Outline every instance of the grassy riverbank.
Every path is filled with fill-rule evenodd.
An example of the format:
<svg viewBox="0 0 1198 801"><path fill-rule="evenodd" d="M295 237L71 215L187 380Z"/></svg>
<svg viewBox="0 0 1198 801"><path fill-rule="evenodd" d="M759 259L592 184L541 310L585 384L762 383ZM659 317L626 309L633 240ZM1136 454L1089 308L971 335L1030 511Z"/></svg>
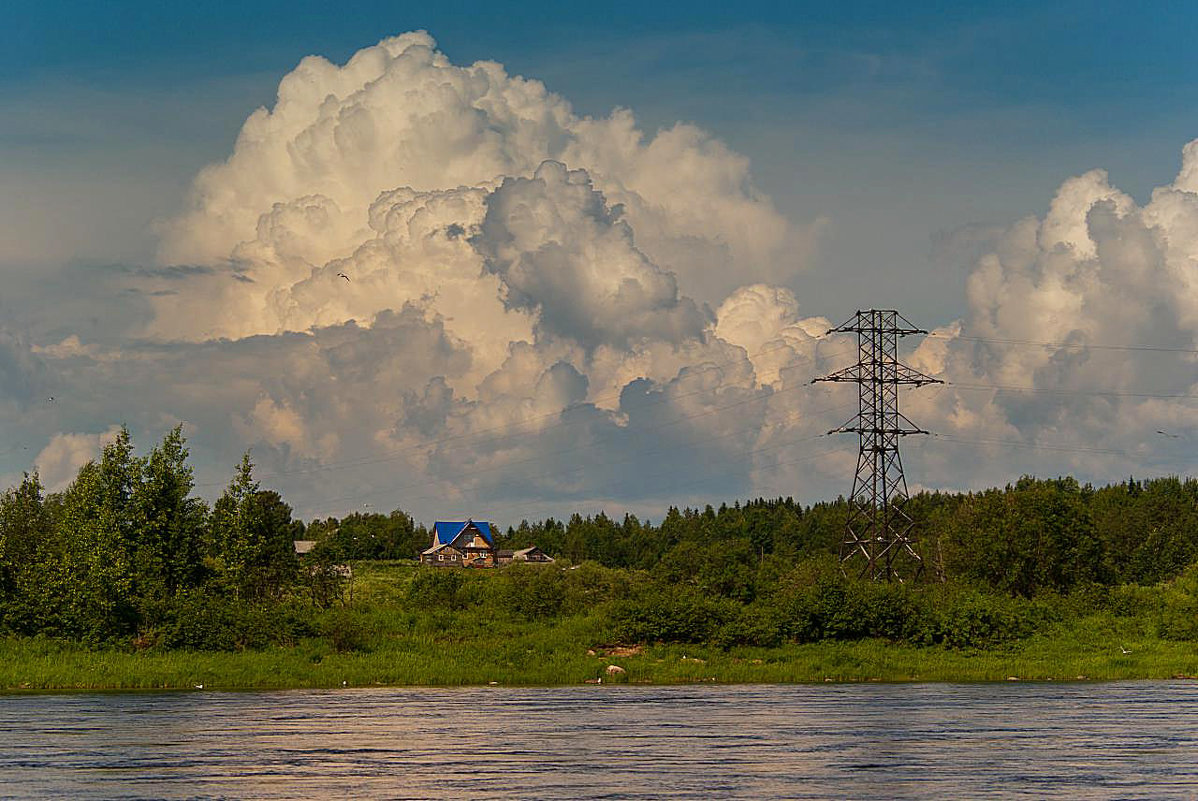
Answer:
<svg viewBox="0 0 1198 801"><path fill-rule="evenodd" d="M584 619L552 633L528 631L449 642L420 638L395 640L389 647L368 652L334 653L318 639L291 647L233 653L205 652L125 652L111 649L87 650L76 645L34 640L7 640L0 643L0 687L6 690L94 689L258 689L425 685L444 686L497 683L501 685L570 685L592 681L667 684L705 682L758 683L896 681L1048 681L1147 679L1198 676L1198 647L1193 643L1130 640L1126 656L1119 646L1066 644L1041 638L1001 651L965 652L935 647L914 647L873 640L844 643L819 643L766 648L716 648L700 646L658 645L635 651L586 648ZM604 670L612 663L628 672L611 678Z"/></svg>
<svg viewBox="0 0 1198 801"><path fill-rule="evenodd" d="M352 595L345 606L315 613L313 632L287 645L236 651L198 651L155 648L94 647L42 638L0 639L0 687L7 691L67 689L251 689L384 686L533 685L569 685L593 681L662 684L702 682L772 683L787 682L1078 680L1153 679L1198 675L1198 642L1160 634L1159 598L1138 598L1132 614L1116 614L1108 609L1058 613L1026 635L988 647L966 648L874 638L782 643L773 647L684 643L637 645L620 636L620 619L607 600L572 614L563 600L554 612L517 614L496 600L500 581L566 576L584 588L621 578L619 572L558 571L524 574L432 572L404 562L357 563ZM461 576L452 588L424 579ZM610 676L607 666L617 665L627 672ZM1079 607L1061 600L1062 609Z"/></svg>
<svg viewBox="0 0 1198 801"><path fill-rule="evenodd" d="M1005 488L970 494L922 494L910 502L929 561L921 575L901 564L907 583L881 583L845 577L838 556L848 508L844 500L805 507L783 498L667 512L657 526L627 514L621 522L602 515L527 523L492 533L496 549L539 545L556 563L480 570L418 566L413 558L431 537L401 510L301 523L278 493L260 488L247 455L225 493L211 508L194 496L183 433L178 427L145 457L137 457L124 430L62 493L46 494L36 475L0 495L0 691L62 689L347 687L385 685L567 685L591 681L657 683L702 682L971 681L1169 678L1198 674L1198 480L1171 478L1093 488L1067 478L1042 480L1026 477ZM317 543L301 560L292 542L303 537ZM349 588L335 565L354 566Z"/></svg>

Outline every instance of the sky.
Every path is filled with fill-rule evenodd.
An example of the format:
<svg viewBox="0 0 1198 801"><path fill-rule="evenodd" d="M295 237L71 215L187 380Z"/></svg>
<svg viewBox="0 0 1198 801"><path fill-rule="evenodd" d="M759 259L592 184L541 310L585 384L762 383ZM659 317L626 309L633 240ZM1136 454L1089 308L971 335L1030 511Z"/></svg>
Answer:
<svg viewBox="0 0 1198 801"><path fill-rule="evenodd" d="M598 509L659 517L666 506L784 493L809 501L848 492L856 450L851 437L821 437L853 413L850 391L808 383L854 359L853 342L822 334L860 308L896 308L935 334L905 349L907 360L949 383L904 397L904 410L938 436L903 442L912 488L970 489L1005 483L1027 472L1106 482L1134 475L1193 474L1198 325L1198 147L1198 62L1191 57L1198 13L1187 4L1007 3L661 3L566 7L556 3L15 3L0 37L0 485L35 467L56 490L124 423L144 450L180 421L189 435L200 493L214 497L247 447L264 477L305 516L402 507L426 520L458 513L507 521Z"/></svg>

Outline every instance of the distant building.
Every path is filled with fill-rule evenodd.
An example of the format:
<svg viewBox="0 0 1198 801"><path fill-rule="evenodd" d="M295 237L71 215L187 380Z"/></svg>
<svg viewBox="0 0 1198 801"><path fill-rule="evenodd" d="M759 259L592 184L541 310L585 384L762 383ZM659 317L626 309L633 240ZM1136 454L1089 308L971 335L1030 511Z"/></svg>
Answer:
<svg viewBox="0 0 1198 801"><path fill-rule="evenodd" d="M500 565L505 565L515 561L546 564L555 562L555 560L535 545L519 550L504 550L498 551L498 561Z"/></svg>
<svg viewBox="0 0 1198 801"><path fill-rule="evenodd" d="M350 594L352 599L352 587L353 571L351 566L347 564L324 564L314 561L314 549L317 544L316 540L293 540L294 551L299 559L301 565L305 566L309 575L328 579L343 580L350 585Z"/></svg>
<svg viewBox="0 0 1198 801"><path fill-rule="evenodd" d="M441 566L472 567L495 567L499 564L490 523L489 522L468 520L463 522L439 521L434 524L432 543L430 547L421 553L420 563Z"/></svg>

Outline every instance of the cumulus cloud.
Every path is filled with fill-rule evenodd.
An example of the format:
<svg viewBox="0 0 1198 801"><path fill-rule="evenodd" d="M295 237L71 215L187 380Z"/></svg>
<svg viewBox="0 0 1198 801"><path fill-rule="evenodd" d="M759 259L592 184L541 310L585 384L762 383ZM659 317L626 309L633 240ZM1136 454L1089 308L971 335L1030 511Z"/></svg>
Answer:
<svg viewBox="0 0 1198 801"><path fill-rule="evenodd" d="M54 435L34 460L34 465L40 476L43 485L50 491L59 491L66 488L75 477L79 469L88 462L98 459L104 447L115 439L121 428L115 425L103 432L93 434L83 433L59 433Z"/></svg>
<svg viewBox="0 0 1198 801"><path fill-rule="evenodd" d="M507 307L534 312L541 332L575 341L590 349L603 344L623 349L646 340L679 341L701 337L706 321L692 300L679 297L676 276L652 263L634 244L632 229L620 219L620 209L609 207L584 170L569 171L559 162L545 161L531 179L509 178L488 198L486 215L474 239L485 260L487 270L499 276L504 285L503 298Z"/></svg>
<svg viewBox="0 0 1198 801"><path fill-rule="evenodd" d="M1157 189L1144 207L1109 184L1106 174L1097 170L1063 182L1043 219L1029 217L1010 226L976 263L967 286L968 314L924 343L915 356L915 366L943 375L956 385L916 403L920 414L937 421L943 433L964 437L987 437L1022 443L1028 448L1014 457L998 455L1006 447L974 443L993 455L972 481L999 481L1018 464L1028 473L1038 466L1109 480L1123 472L1186 472L1194 467L1176 445L1198 435L1194 414L1198 382L1194 349L1198 347L1198 200L1191 182L1198 149L1193 142L1185 148L1181 172L1174 183ZM946 483L957 461L941 453L935 475ZM1174 435L1166 439L1156 434L1158 428Z"/></svg>
<svg viewBox="0 0 1198 801"><path fill-rule="evenodd" d="M348 257L379 233L368 226L371 206L384 194L400 188L413 193L436 193L467 187L490 188L507 177L529 177L549 159L587 170L595 186L638 232L638 245L661 269L691 272L691 294L702 302L715 302L747 277L780 279L797 267L793 256L805 246L768 199L752 187L747 160L694 126L679 125L647 139L626 110L598 119L577 116L566 100L548 91L539 81L508 75L500 64L484 61L467 66L453 65L425 32L415 32L388 39L357 53L342 67L315 56L306 58L280 84L274 108L257 110L245 124L228 161L205 169L195 180L191 211L168 226L160 254L165 263L212 264L235 260L252 278L259 268L270 271L269 285L298 280L335 257ZM190 338L204 335L196 327L160 319L155 333ZM281 322L268 313L245 324L258 334L310 321ZM408 263L406 270L436 269L436 265ZM467 228L468 219L448 222Z"/></svg>
<svg viewBox="0 0 1198 801"><path fill-rule="evenodd" d="M775 356L762 383L745 347L716 335L716 305L745 280L783 280L800 265L812 232L790 225L751 184L748 161L699 129L683 123L648 137L626 109L598 119L576 115L566 100L492 62L455 66L422 31L385 40L339 65L311 56L281 81L275 105L250 115L229 158L197 175L188 211L164 227L160 267L130 277L155 311L141 344L105 350L69 337L42 350L65 371L84 355L117 395L155 374L174 377L155 388L159 419L188 419L211 441L251 443L276 470L301 472L347 461L378 460L417 483L435 481L439 497L488 483L527 496L585 492L588 484L625 485L631 445L667 447L715 434L715 451L728 459L756 440L760 426L721 432L720 404L760 397L762 403L726 421L742 424L763 414L784 360ZM794 313L783 336L792 354L811 349ZM537 470L567 451L579 457L540 477ZM702 418L695 427L676 421L657 433L670 414Z"/></svg>
<svg viewBox="0 0 1198 801"><path fill-rule="evenodd" d="M36 443L43 474L58 483L96 452L107 433L87 434L120 419L144 437L186 421L202 491L215 495L242 451L251 446L262 474L305 514L338 514L362 504L407 508L422 517L484 513L505 521L601 504L659 512L663 505L758 494L795 494L807 499L848 491L856 442L821 436L857 409L853 389L810 381L857 358L853 339L826 335L831 321L782 286L811 242L811 230L788 223L752 185L747 159L689 124L646 136L627 110L596 119L576 115L566 100L490 61L456 66L419 31L385 40L339 65L311 56L281 81L275 104L250 115L229 158L197 175L188 210L165 227L159 266L121 271L119 278L137 297L118 337L60 333L36 344L0 331L0 423ZM1185 470L1184 437L1196 437L1192 399L1154 396L1198 394L1192 355L1095 347L1139 342L1193 349L1198 341L1198 143L1190 144L1177 179L1141 207L1098 170L1063 182L1046 215L942 236L940 258L969 262L966 312L905 355L913 366L950 383L903 396L905 412L944 437L915 444L913 479L926 486L982 486L1026 472L1068 472L1104 480L1130 472ZM1157 427L1179 437L1151 443Z"/></svg>
<svg viewBox="0 0 1198 801"><path fill-rule="evenodd" d="M0 405L18 412L34 400L38 395L45 371L37 353L37 345L31 345L23 336L0 327Z"/></svg>

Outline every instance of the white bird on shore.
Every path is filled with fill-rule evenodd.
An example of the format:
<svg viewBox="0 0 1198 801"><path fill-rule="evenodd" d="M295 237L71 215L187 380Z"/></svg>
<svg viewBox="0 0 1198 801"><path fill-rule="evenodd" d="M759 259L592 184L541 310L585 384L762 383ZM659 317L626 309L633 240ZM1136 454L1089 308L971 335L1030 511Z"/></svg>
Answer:
<svg viewBox="0 0 1198 801"><path fill-rule="evenodd" d="M195 686L194 684L194 689L200 690L204 689L204 684L196 684Z"/></svg>

